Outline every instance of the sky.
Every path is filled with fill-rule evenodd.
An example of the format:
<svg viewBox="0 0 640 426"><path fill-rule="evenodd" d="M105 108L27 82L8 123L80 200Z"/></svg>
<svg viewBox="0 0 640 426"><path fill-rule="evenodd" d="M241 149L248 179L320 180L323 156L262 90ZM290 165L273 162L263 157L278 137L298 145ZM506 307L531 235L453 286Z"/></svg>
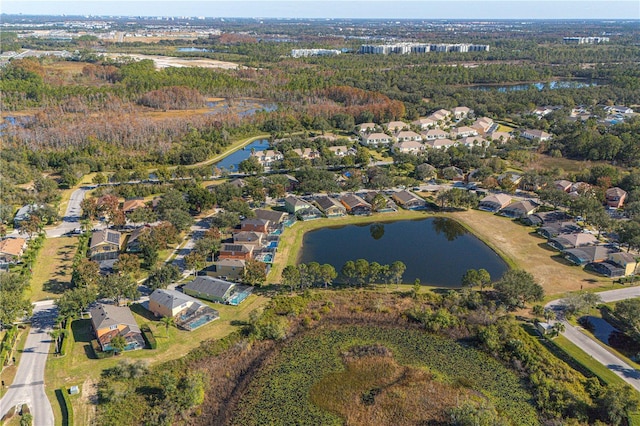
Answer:
<svg viewBox="0 0 640 426"><path fill-rule="evenodd" d="M1 0L0 12L10 14L66 15L172 16L236 17L259 18L364 18L397 19L566 19L640 19L640 0L583 0L579 1L533 0L404 0L397 1L381 0L320 1L312 0L283 1L261 0L208 0L192 1L170 0L31 0Z"/></svg>

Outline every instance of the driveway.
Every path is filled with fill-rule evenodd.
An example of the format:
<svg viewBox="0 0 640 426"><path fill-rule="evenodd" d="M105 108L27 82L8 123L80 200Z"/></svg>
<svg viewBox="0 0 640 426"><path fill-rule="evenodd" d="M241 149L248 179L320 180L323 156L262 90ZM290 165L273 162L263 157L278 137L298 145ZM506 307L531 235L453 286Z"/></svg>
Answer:
<svg viewBox="0 0 640 426"><path fill-rule="evenodd" d="M45 365L50 349L52 339L48 333L52 330L56 316L56 309L52 301L36 302L33 311L33 316L31 322L31 326L22 355L20 359L17 372L13 383L0 401L0 418L13 407L27 403L33 416L33 424L40 426L54 426L54 417L52 407L45 393L44 377Z"/></svg>
<svg viewBox="0 0 640 426"><path fill-rule="evenodd" d="M564 320L562 320L565 326L564 336L573 343L594 359L608 368L637 390L640 391L640 370L636 369L618 357L587 335L581 331L581 327L575 327ZM640 297L640 287L633 287L623 289L606 291L598 293L603 302L613 302L631 298ZM557 311L561 311L561 299L548 303L547 307Z"/></svg>

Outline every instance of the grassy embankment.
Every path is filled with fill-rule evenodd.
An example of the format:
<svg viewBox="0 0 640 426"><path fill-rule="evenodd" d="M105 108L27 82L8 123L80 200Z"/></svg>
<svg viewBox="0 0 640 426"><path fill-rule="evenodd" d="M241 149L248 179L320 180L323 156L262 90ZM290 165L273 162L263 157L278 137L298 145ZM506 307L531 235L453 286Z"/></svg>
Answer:
<svg viewBox="0 0 640 426"><path fill-rule="evenodd" d="M439 215L456 220L501 256L510 267L528 270L544 288L546 293L555 298L569 291L574 291L582 288L593 289L611 286L612 280L584 271L581 267L572 266L559 256L558 252L547 248L544 240L531 234L532 230L510 219L484 212L472 210L450 213L437 213L406 211L402 210L395 213L376 214L365 217L357 217L349 216L341 218L323 219L298 223L284 232L279 247L277 261L269 276L269 283L279 283L282 270L287 264L295 264L302 246L303 237L306 232L323 227L425 218Z"/></svg>

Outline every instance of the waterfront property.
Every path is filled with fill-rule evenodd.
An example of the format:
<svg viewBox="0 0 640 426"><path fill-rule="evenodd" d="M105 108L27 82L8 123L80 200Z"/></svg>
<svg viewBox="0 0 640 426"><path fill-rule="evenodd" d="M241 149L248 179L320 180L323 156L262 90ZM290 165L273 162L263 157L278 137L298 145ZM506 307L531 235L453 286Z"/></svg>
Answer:
<svg viewBox="0 0 640 426"><path fill-rule="evenodd" d="M499 194L490 195L480 200L478 207L481 210L492 212L496 212L500 210L509 205L512 199L510 195L506 194L499 193Z"/></svg>
<svg viewBox="0 0 640 426"><path fill-rule="evenodd" d="M170 317L174 318L176 325L186 330L192 330L201 326L209 322L219 318L219 313L205 304L190 296L175 290L163 289L156 289L149 297L149 309L156 317Z"/></svg>
<svg viewBox="0 0 640 426"><path fill-rule="evenodd" d="M558 250L563 251L568 249L591 245L596 244L598 240L594 235L587 233L576 232L578 233L562 234L557 237L552 238L548 241L548 245Z"/></svg>
<svg viewBox="0 0 640 426"><path fill-rule="evenodd" d="M507 270L507 265L497 254L458 223L450 219L437 217L417 220L344 226L323 228L309 232L303 236L302 249L298 261L304 263L315 261L322 264L329 263L339 271L346 261L361 258L383 264L390 264L396 261L402 261L406 266L403 283L412 283L417 279L424 284L448 287L460 287L462 275L469 269L486 269L493 279L497 279Z"/></svg>
<svg viewBox="0 0 640 426"><path fill-rule="evenodd" d="M231 282L206 276L200 276L184 286L183 289L186 294L202 299L220 303L224 303L237 305L246 299L252 292L252 287L239 285Z"/></svg>
<svg viewBox="0 0 640 426"><path fill-rule="evenodd" d="M315 199L315 202L319 209L324 213L326 217L338 217L346 215L346 208L339 202L333 198L326 196L320 196Z"/></svg>
<svg viewBox="0 0 640 426"><path fill-rule="evenodd" d="M424 209L426 205L426 202L412 193L406 190L395 192L392 196L393 200L399 205L405 209L411 210L415 210Z"/></svg>
<svg viewBox="0 0 640 426"><path fill-rule="evenodd" d="M347 194L342 197L340 201L345 207L348 213L354 215L367 215L371 214L372 210L372 206L359 196L355 194Z"/></svg>

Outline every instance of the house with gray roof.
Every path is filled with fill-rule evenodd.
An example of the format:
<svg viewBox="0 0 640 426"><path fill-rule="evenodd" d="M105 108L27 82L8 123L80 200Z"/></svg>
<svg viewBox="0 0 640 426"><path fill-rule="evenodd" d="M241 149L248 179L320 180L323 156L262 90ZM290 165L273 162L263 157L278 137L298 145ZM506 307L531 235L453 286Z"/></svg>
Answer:
<svg viewBox="0 0 640 426"><path fill-rule="evenodd" d="M406 190L404 190L393 193L392 197L395 202L399 205L405 209L411 210L415 210L424 209L427 203L421 198L410 192Z"/></svg>
<svg viewBox="0 0 640 426"><path fill-rule="evenodd" d="M103 304L99 304L90 310L91 320L94 333L101 347L102 351L112 351L111 340L116 336L122 336L126 342L125 351L145 348L145 343L141 331L136 322L129 308Z"/></svg>
<svg viewBox="0 0 640 426"><path fill-rule="evenodd" d="M588 233L573 233L569 234L562 234L556 237L549 240L547 244L554 248L558 250L563 251L573 248L581 247L590 245L594 245L598 242L597 238L593 235Z"/></svg>
<svg viewBox="0 0 640 426"><path fill-rule="evenodd" d="M88 254L91 260L96 261L100 261L113 259L117 259L119 256L122 244L122 236L120 232L108 229L105 229L93 232L89 247Z"/></svg>
<svg viewBox="0 0 640 426"><path fill-rule="evenodd" d="M14 218L14 226L18 228L21 223L29 219L30 215L34 212L45 207L43 204L29 204L20 208L17 212Z"/></svg>
<svg viewBox="0 0 640 426"><path fill-rule="evenodd" d="M233 234L233 241L234 243L254 245L258 246L262 246L266 241L266 234L261 232L245 231L241 231Z"/></svg>
<svg viewBox="0 0 640 426"><path fill-rule="evenodd" d="M288 215L287 212L283 212L279 211L263 209L258 209L254 211L257 219L260 219L269 221L271 226L275 226L276 227L285 220Z"/></svg>
<svg viewBox="0 0 640 426"><path fill-rule="evenodd" d="M346 209L340 202L333 198L326 196L319 196L314 200L319 209L323 212L325 216L330 217L338 217L346 215Z"/></svg>
<svg viewBox="0 0 640 426"><path fill-rule="evenodd" d="M500 210L509 205L512 199L510 195L501 193L497 194L494 194L487 196L480 200L478 207L478 209L491 212L496 212Z"/></svg>
<svg viewBox="0 0 640 426"><path fill-rule="evenodd" d="M230 303L232 300L236 306L248 297L252 291L252 287L239 285L235 283L207 276L200 276L184 286L183 289L186 294L203 299L220 303Z"/></svg>
<svg viewBox="0 0 640 426"><path fill-rule="evenodd" d="M180 328L187 330L192 330L219 318L219 313L202 302L190 296L176 290L164 289L156 289L149 297L149 309L156 317L172 317Z"/></svg>
<svg viewBox="0 0 640 426"><path fill-rule="evenodd" d="M534 213L537 208L539 207L538 204L530 200L524 200L512 203L502 209L500 212L501 215L511 218L515 218L519 219L524 218Z"/></svg>
<svg viewBox="0 0 640 426"><path fill-rule="evenodd" d="M285 198L285 206L286 210L290 213L297 213L297 211L311 207L310 203L297 197L290 195Z"/></svg>

